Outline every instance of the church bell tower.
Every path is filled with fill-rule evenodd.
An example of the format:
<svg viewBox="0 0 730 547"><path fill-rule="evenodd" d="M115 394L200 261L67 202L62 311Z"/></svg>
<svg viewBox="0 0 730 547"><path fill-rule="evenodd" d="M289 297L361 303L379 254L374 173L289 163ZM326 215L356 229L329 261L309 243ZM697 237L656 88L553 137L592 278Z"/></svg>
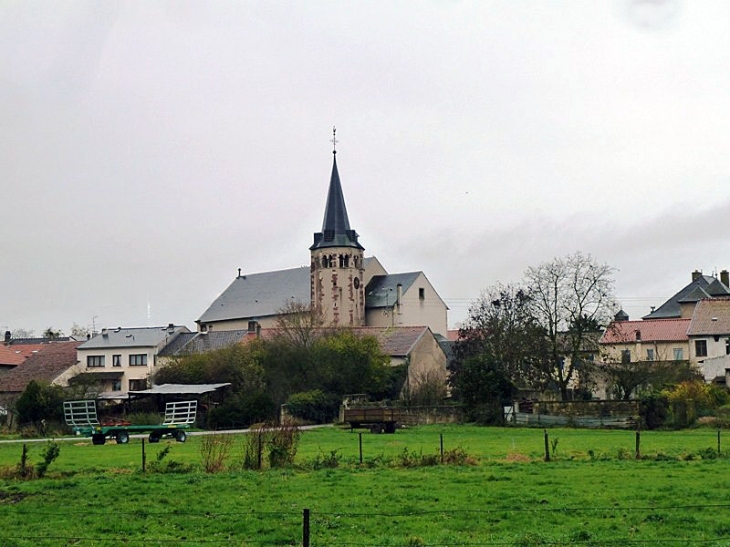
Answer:
<svg viewBox="0 0 730 547"><path fill-rule="evenodd" d="M311 307L321 315L326 325L345 327L357 327L365 325L364 248L358 243L358 235L350 226L337 167L335 129L333 129L333 165L327 199L322 231L314 234L314 244L310 247L311 257Z"/></svg>

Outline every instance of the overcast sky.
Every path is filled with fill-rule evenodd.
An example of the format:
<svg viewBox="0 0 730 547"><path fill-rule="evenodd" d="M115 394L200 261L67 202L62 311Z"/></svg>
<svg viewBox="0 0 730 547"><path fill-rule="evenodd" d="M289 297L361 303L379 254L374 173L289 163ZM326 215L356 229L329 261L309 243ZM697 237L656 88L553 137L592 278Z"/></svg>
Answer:
<svg viewBox="0 0 730 547"><path fill-rule="evenodd" d="M189 328L236 275L308 265L312 234L321 228L332 160L332 125L337 125L338 165L350 219L365 248L392 273L423 270L450 307L450 325L463 321L469 304L486 286L520 280L526 267L580 250L615 268L616 296L632 318L639 318L688 283L695 268L708 274L730 267L730 2L671 0L515 1L163 1L109 2L0 0L0 328L42 331L49 326L69 332L71 325L104 327L186 324Z"/></svg>

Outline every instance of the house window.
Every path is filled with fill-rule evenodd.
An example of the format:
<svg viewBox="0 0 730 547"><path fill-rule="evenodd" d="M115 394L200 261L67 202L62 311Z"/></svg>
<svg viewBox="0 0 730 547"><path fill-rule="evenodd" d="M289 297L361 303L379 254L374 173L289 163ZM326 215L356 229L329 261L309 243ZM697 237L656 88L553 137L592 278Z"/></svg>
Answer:
<svg viewBox="0 0 730 547"><path fill-rule="evenodd" d="M122 389L122 383L121 379L111 380L111 391L121 391Z"/></svg>
<svg viewBox="0 0 730 547"><path fill-rule="evenodd" d="M707 356L707 344L706 340L696 340L695 343L695 353L697 357L703 357Z"/></svg>
<svg viewBox="0 0 730 547"><path fill-rule="evenodd" d="M121 355L120 355L116 354L118 355L113 355L113 367L120 367L122 366L121 361Z"/></svg>
<svg viewBox="0 0 730 547"><path fill-rule="evenodd" d="M423 288L419 288L419 298L420 300L424 300L425 298L425 289Z"/></svg>
<svg viewBox="0 0 730 547"><path fill-rule="evenodd" d="M147 385L147 379L135 379L133 380L129 380L129 391L139 391L146 390L148 386Z"/></svg>
<svg viewBox="0 0 730 547"><path fill-rule="evenodd" d="M87 367L105 367L105 356L101 355L99 356L95 356L89 355L91 356L87 356Z"/></svg>
<svg viewBox="0 0 730 547"><path fill-rule="evenodd" d="M251 333L256 332L257 326L257 321L248 321L248 332Z"/></svg>
<svg viewBox="0 0 730 547"><path fill-rule="evenodd" d="M129 357L129 366L147 366L147 354L131 354Z"/></svg>
<svg viewBox="0 0 730 547"><path fill-rule="evenodd" d="M655 357L654 349L650 348L647 348L647 361L654 361Z"/></svg>
<svg viewBox="0 0 730 547"><path fill-rule="evenodd" d="M631 362L631 351L628 349L626 349L621 351L621 361L624 365Z"/></svg>
<svg viewBox="0 0 730 547"><path fill-rule="evenodd" d="M683 354L683 348L674 348L673 351L674 355L674 359L675 361L679 361L684 359Z"/></svg>

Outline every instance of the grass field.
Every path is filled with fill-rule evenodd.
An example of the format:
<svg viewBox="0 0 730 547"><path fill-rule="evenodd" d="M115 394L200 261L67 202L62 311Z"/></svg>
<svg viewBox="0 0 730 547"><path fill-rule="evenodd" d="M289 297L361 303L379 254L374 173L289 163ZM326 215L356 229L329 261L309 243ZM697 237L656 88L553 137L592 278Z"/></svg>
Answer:
<svg viewBox="0 0 730 547"><path fill-rule="evenodd" d="M548 431L552 461L544 462L545 440L541 429L485 428L470 426L425 426L386 435L361 434L329 427L303 433L294 467L257 472L240 470L242 439L237 437L229 462L235 469L218 474L141 472L141 440L135 439L128 445L93 446L85 439L61 443L61 453L44 478L33 480L0 479L0 545L240 545L301 545L303 509L311 510L311 546L321 546L591 545L730 545L730 457L717 457L717 431L706 429L677 432L641 432L641 460L635 460L635 432L552 429ZM146 444L148 463L167 446L171 447L166 460L199 466L201 437L190 437L187 443ZM446 452L459 446L474 459L474 464L401 467L416 460L413 455L439 456L441 434ZM20 460L21 444L4 444L0 446L0 467L14 466ZM43 443L29 445L31 463L39 461ZM327 461L340 463L336 468L319 468ZM363 464L359 463L360 438L363 446Z"/></svg>

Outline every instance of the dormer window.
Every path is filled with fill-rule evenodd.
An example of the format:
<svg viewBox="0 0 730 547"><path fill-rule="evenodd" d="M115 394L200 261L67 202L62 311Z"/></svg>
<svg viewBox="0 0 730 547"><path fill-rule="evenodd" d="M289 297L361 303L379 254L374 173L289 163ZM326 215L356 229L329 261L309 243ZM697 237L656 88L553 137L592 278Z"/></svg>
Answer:
<svg viewBox="0 0 730 547"><path fill-rule="evenodd" d="M247 329L249 333L253 333L256 332L257 328L258 322L254 320L250 321L248 321L248 329Z"/></svg>

